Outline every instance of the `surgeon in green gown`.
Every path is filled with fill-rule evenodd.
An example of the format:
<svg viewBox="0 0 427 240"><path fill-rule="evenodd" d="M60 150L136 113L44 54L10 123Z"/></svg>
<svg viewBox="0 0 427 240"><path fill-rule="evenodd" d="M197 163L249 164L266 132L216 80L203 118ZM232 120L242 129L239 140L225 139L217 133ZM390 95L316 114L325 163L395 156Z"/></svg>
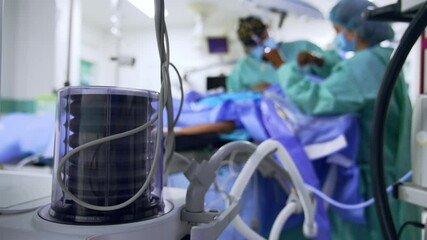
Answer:
<svg viewBox="0 0 427 240"><path fill-rule="evenodd" d="M258 17L252 16L241 19L240 20L237 33L245 49L246 55L237 62L227 80L227 92L238 92L252 90L261 90L273 83L278 83L278 76L276 71L272 64L263 59L263 53L272 49L278 49L278 50L283 61L288 62L294 61L301 51L321 52L322 50L317 46L309 41L277 42L269 36L266 25Z"/></svg>
<svg viewBox="0 0 427 240"><path fill-rule="evenodd" d="M337 46L344 51L355 51L355 56L340 62L330 62L327 56L323 57L324 67L332 67L329 75L321 83L314 83L301 73L298 63L281 64L280 58L276 58L274 52L267 57L277 69L281 87L287 96L305 113L315 115L321 115L347 113L356 113L360 120L360 142L357 163L360 170L359 192L366 199L373 198L370 159L372 126L374 115L374 106L386 66L390 59L393 49L381 47L378 43L394 38L394 32L388 23L369 21L361 18L362 12L369 7L375 7L373 3L366 0L342 0L335 5L330 14L330 18L337 32ZM393 183L410 170L410 132L412 111L403 74L401 74L398 80L391 99L385 130L384 156L385 170L385 180L388 185ZM330 211L330 216L333 232L333 239L383 239L374 205L365 209L366 224L357 224L346 221ZM400 228L405 221L420 221L420 209L396 199L389 195L389 202L396 228ZM400 239L421 239L419 229L407 228Z"/></svg>

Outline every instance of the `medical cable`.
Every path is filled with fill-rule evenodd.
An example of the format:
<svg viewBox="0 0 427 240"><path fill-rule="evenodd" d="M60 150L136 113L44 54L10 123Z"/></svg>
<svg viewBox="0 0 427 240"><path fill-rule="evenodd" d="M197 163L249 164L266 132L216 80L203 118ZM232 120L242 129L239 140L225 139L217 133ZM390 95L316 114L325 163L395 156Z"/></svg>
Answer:
<svg viewBox="0 0 427 240"><path fill-rule="evenodd" d="M328 196L324 193L311 185L305 184L306 188L330 204L338 208L350 210L365 208L371 205L375 202L375 201L374 197L366 201L356 204L347 204L339 202L335 200ZM399 183L407 181L412 175L412 171L410 171L402 177L398 182ZM391 192L393 189L393 185L389 185L386 190L387 192Z"/></svg>
<svg viewBox="0 0 427 240"><path fill-rule="evenodd" d="M169 62L170 66L172 66L176 73L179 81L180 88L180 92L181 96L180 103L177 114L173 122L173 126L176 126L182 111L184 99L184 95L183 82L180 74L178 70L174 64L170 63ZM189 160L184 156L180 154L178 155L178 153L174 151L173 150L171 158L165 160L165 174L168 175L170 162L172 159L173 155L176 155L183 159L188 163L191 163L191 161ZM173 149L175 149L175 145L174 143ZM167 175L166 178L167 180Z"/></svg>
<svg viewBox="0 0 427 240"><path fill-rule="evenodd" d="M155 174L157 167L157 159L159 158L161 137L163 134L163 109L166 107L168 122L168 133L164 141L165 153L165 159L169 159L172 158L175 146L175 136L173 132L174 125L173 112L172 98L170 86L171 86L169 77L168 66L172 64L169 61L169 44L164 17L164 4L163 0L155 1L155 12L156 31L161 64L161 88L159 96L159 109L155 116L149 121L141 126L131 130L121 133L98 139L81 145L67 153L59 162L56 177L58 184L65 195L78 204L89 209L101 211L111 211L123 208L129 205L139 198L148 187ZM145 129L156 122L158 119L154 160L152 162L151 168L143 185L136 194L124 202L111 206L99 206L90 204L79 199L69 191L62 180L61 173L67 161L72 156L78 152L90 147L107 142L133 135ZM178 76L181 84L183 83L178 72ZM179 114L181 111L182 103L180 105ZM176 66L172 65L176 71ZM178 113L177 118L180 117Z"/></svg>
<svg viewBox="0 0 427 240"><path fill-rule="evenodd" d="M161 80L162 84L166 82L164 91L167 116L168 127L167 125L168 133L165 138L164 145L164 153L166 162L169 162L173 155L175 147L175 135L173 130L174 126L172 125L174 121L173 116L173 105L171 91L170 86L169 65L170 65L168 52L170 52L169 47L169 41L165 23L164 18L164 4L163 0L158 0L160 1L155 1L156 11L157 17L155 22L157 42L157 46L158 46L161 64ZM161 110L159 120L159 137L163 129L163 112Z"/></svg>
<svg viewBox="0 0 427 240"><path fill-rule="evenodd" d="M394 240L398 239L385 188L384 160L383 153L384 142L385 122L390 101L393 90L406 59L410 51L420 35L424 31L427 24L427 4L423 2L420 6L415 16L404 33L396 50L386 68L378 94L375 106L374 118L372 130L371 143L372 148L371 155L371 172L374 198L376 199L375 205L381 228L383 234L385 239Z"/></svg>
<svg viewBox="0 0 427 240"><path fill-rule="evenodd" d="M425 224L424 224L420 222L412 221L408 221L406 222L399 228L398 235L398 239L400 239L401 235L402 235L404 230L406 226L411 225L421 229L425 228Z"/></svg>
<svg viewBox="0 0 427 240"><path fill-rule="evenodd" d="M182 111L184 99L184 94L183 83L182 78L178 70L174 64L173 63L169 63L174 69L178 77L178 78L180 85L180 98L181 96L179 108L177 114L173 123L173 126L176 126L177 122Z"/></svg>
<svg viewBox="0 0 427 240"><path fill-rule="evenodd" d="M71 53L73 45L72 38L73 27L74 17L74 13L75 1L73 0L69 0L70 4L69 8L70 8L69 12L68 27L67 48L67 59L66 74L65 79L64 86L70 86L71 84L71 69L72 55Z"/></svg>

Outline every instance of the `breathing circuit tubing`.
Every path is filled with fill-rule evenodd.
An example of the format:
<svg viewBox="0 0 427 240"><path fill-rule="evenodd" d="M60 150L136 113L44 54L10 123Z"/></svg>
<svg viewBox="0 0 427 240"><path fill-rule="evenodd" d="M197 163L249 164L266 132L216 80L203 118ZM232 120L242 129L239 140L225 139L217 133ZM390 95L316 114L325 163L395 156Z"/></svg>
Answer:
<svg viewBox="0 0 427 240"><path fill-rule="evenodd" d="M311 237L315 236L317 227L311 218L313 213L312 205L308 204L309 201L304 197L296 202L291 201L287 203L286 207L279 213L280 217L276 218L274 225L275 227L271 230L269 239L276 239L288 217L294 213L303 210L307 222L304 222L304 234ZM274 149L276 142L271 140L266 140L259 146L253 155L248 160L235 182L228 196L234 199L240 199L242 193L245 188L247 183L261 160L266 156L255 153L257 152L261 152L265 154L271 153L271 149ZM309 185L302 182L298 185L297 182L293 182L296 191L299 191L300 195L308 193L301 188L305 188L318 196L327 202L336 207L349 210L364 208L371 205L376 201L372 198L362 203L352 204L346 204L338 202L332 199L319 190ZM264 238L248 226L238 214L233 221L234 226L245 238L249 239L264 240ZM412 172L410 171L397 181L399 182L403 182L408 180L412 175ZM282 150L282 155L279 154L279 160L287 159L290 156L283 153L284 149L279 148L275 150ZM288 169L290 174L297 172L299 171L295 169L292 170ZM393 188L393 184L386 189L389 193ZM289 168L293 166L292 164L288 165L284 162L283 165ZM297 174L299 179L302 180L298 172ZM227 145L223 147L230 148L231 146ZM303 209L297 205L302 204Z"/></svg>
<svg viewBox="0 0 427 240"><path fill-rule="evenodd" d="M380 89L379 90L375 107L375 111L371 143L372 147L371 158L371 173L373 184L373 193L376 200L376 209L383 234L385 239L393 240L397 240L398 238L394 225L385 189L384 170L383 148L384 140L384 129L387 112L391 96L399 74L410 51L418 38L427 25L427 4L423 3L420 7L417 13L405 32L394 54L385 71Z"/></svg>
<svg viewBox="0 0 427 240"><path fill-rule="evenodd" d="M324 193L311 185L305 184L305 187L316 195L318 196L330 204L338 208L350 210L365 208L371 205L375 202L375 199L373 198L363 202L355 204L345 204L337 201L328 196ZM412 175L412 171L407 172L403 177L398 180L398 182L404 182L408 180ZM393 189L393 185L389 185L386 190L387 192L391 192Z"/></svg>

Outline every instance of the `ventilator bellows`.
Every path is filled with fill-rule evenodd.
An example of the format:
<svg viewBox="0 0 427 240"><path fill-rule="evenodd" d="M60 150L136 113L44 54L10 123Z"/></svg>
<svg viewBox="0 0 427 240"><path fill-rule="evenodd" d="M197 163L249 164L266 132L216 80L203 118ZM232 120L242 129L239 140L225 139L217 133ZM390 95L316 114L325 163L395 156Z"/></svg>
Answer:
<svg viewBox="0 0 427 240"><path fill-rule="evenodd" d="M105 206L117 205L129 199L138 192L146 180L153 161L162 161L162 153L159 158L154 160L156 135L156 127L153 123L145 129L135 134L115 140L95 145L80 151L71 157L66 163L62 171L63 182L69 191L81 200L92 205ZM158 94L154 92L102 87L71 87L59 90L55 158L56 166L63 156L73 149L86 143L99 139L132 130L150 121L157 112ZM157 173L141 197L126 207L111 211L99 211L86 208L71 200L54 181L51 207L49 214L56 220L81 224L107 224L131 222L155 216L161 213L163 209L161 198L162 183L161 168L160 162Z"/></svg>

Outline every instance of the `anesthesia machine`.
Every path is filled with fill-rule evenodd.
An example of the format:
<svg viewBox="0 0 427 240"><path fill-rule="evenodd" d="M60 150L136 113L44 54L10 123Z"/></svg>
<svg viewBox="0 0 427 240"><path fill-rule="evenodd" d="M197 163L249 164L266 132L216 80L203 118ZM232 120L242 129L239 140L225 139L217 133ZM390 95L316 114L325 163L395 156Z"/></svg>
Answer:
<svg viewBox="0 0 427 240"><path fill-rule="evenodd" d="M53 176L41 174L0 170L0 239L62 239L67 240L88 239L216 239L231 222L249 239L256 234L238 217L241 197L246 186L258 166L270 159L275 169L282 169L282 175L287 176L290 195L284 208L277 218L271 231L270 239L277 239L287 218L294 213L304 213L303 234L310 238L317 235L317 226L314 220L315 199L305 187L302 178L286 150L276 141L268 140L257 146L247 142L232 142L222 147L207 161L193 161L185 173L190 183L187 190L163 187L163 159L169 159L174 150L172 102L168 69L172 65L169 61L169 46L164 15L164 0L155 0L156 13L155 26L161 65L161 92L110 87L67 87L57 91L57 106L55 128L55 143ZM215 173L225 158L235 150L253 152L230 190L227 209L220 211L206 209L204 203L206 193L216 177ZM163 132L163 109L167 109L168 133ZM285 171L269 156L274 154L287 171Z"/></svg>

